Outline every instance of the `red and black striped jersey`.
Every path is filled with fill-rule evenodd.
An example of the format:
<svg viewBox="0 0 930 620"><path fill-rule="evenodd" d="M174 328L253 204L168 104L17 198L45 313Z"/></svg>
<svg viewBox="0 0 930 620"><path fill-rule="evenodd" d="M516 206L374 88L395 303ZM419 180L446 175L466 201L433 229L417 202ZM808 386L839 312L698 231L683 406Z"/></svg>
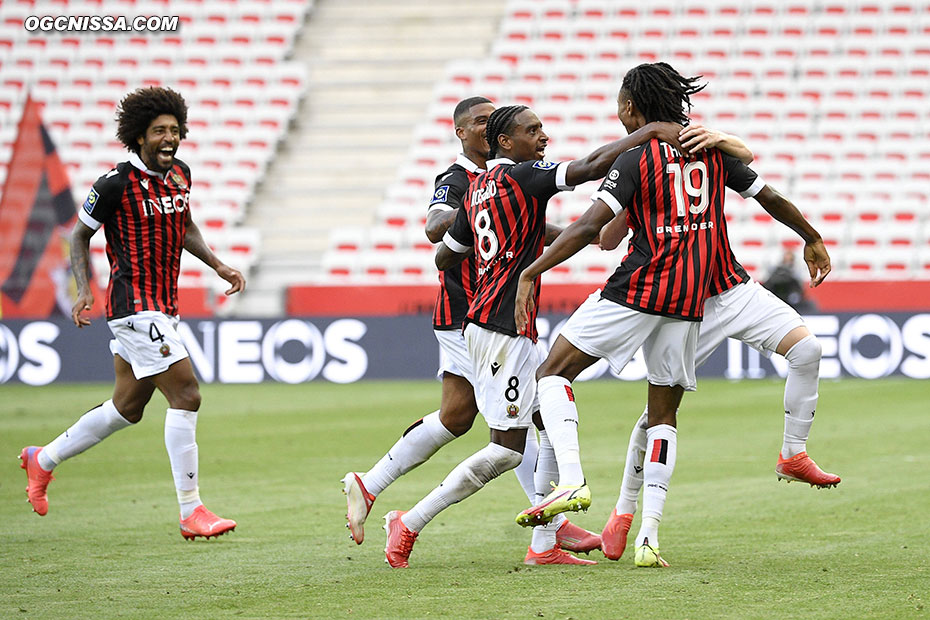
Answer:
<svg viewBox="0 0 930 620"><path fill-rule="evenodd" d="M148 170L137 154L132 154L127 162L122 162L96 181L79 213L82 223L96 230L103 225L106 238L106 250L110 265L110 277L107 289L106 314L108 319L123 317L142 311L159 311L172 316L178 315L177 283L187 224L191 177L189 167L176 158L172 167L165 175Z"/></svg>
<svg viewBox="0 0 930 620"><path fill-rule="evenodd" d="M477 278L477 267L473 256L469 256L461 264L439 273L440 287L433 315L433 328L437 330L450 330L461 329L467 312ZM456 161L443 173L436 177L433 196L428 210L451 210L461 208L470 183L483 170L465 156L460 154Z"/></svg>
<svg viewBox="0 0 930 620"><path fill-rule="evenodd" d="M569 162L559 164L543 161L528 161L517 164L509 159L497 159L488 162L488 171L478 176L470 185L462 209L442 241L457 253L473 252L477 263L477 283L465 322L475 323L491 330L513 336L524 335L536 341L535 310L521 335L517 333L514 318L514 302L519 274L541 255L544 247L546 226L545 215L548 200L559 191L573 189L566 185L566 173ZM534 298L538 303L539 284L537 280Z"/></svg>
<svg viewBox="0 0 930 620"><path fill-rule="evenodd" d="M726 186L746 197L755 195L765 185L755 172L735 158L715 149L709 149L690 157L684 157L670 145L655 139L622 154L617 159L594 197L603 200L616 213L626 206L633 235L626 256L604 287L601 297L643 312L696 321L702 319L704 302L711 292L715 275L725 278L738 273L735 260L728 248L723 207Z"/></svg>

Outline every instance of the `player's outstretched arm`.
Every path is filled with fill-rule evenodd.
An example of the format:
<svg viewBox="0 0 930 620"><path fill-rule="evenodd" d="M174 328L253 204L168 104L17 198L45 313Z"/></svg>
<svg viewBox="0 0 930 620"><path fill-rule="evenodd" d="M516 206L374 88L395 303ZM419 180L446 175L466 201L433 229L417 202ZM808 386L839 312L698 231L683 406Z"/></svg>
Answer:
<svg viewBox="0 0 930 620"><path fill-rule="evenodd" d="M644 126L625 137L598 148L587 156L571 162L566 170L566 184L573 186L604 177L617 157L625 151L645 143L652 139L657 138L674 146L682 152L686 152L679 140L679 136L682 126L675 123L665 122L653 122Z"/></svg>
<svg viewBox="0 0 930 620"><path fill-rule="evenodd" d="M88 318L81 316L83 312L90 311L94 303L94 298L90 288L89 281L91 275L89 257L89 245L90 239L96 231L78 220L72 231L70 241L70 250L71 266L77 289L77 297L71 312L72 320L77 327L81 328L91 322Z"/></svg>
<svg viewBox="0 0 930 620"><path fill-rule="evenodd" d="M555 241L530 265L519 276L515 305L515 320L518 333L522 332L526 325L534 304L532 294L534 281L539 275L572 256L595 239L604 225L614 217L614 213L606 203L597 198L581 217L562 231Z"/></svg>
<svg viewBox="0 0 930 620"><path fill-rule="evenodd" d="M213 269L217 274L232 286L224 292L228 296L243 291L245 287L245 278L241 272L223 263L214 253L206 243L198 226L189 217L184 240L184 249L188 251Z"/></svg>
<svg viewBox="0 0 930 620"><path fill-rule="evenodd" d="M811 280L810 287L817 287L831 271L831 261L820 234L815 230L791 201L767 184L755 197L755 198L772 217L795 231L805 243L804 258L809 270Z"/></svg>
<svg viewBox="0 0 930 620"><path fill-rule="evenodd" d="M691 153L696 153L708 148L716 148L738 159L748 166L754 159L754 154L749 148L739 137L699 125L689 125L681 130L679 138L683 147Z"/></svg>

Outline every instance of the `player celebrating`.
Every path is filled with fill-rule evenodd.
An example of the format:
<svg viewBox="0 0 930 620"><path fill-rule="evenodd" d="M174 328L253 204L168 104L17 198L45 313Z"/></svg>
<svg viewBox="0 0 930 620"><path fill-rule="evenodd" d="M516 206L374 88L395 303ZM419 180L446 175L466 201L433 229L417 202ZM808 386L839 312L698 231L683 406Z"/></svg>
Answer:
<svg viewBox="0 0 930 620"><path fill-rule="evenodd" d="M555 513L583 508L591 502L581 465L577 431L578 415L571 383L579 373L603 357L618 373L642 345L647 366L649 411L642 527L636 541L636 566L664 566L658 547L658 527L676 457L676 411L685 390L695 390L694 358L699 326L721 238L724 185L751 197L760 190L755 174L739 160L714 148L688 157L670 145L654 140L618 156L586 214L566 229L556 242L520 275L514 310L516 325L521 328L535 311L534 283L540 274L571 256L588 243L625 206L635 233L629 252L601 292L594 293L572 314L537 373L540 411L558 460L559 483L545 501L517 516L520 525L544 523ZM685 78L665 62L636 66L625 75L618 98L618 117L630 133L653 121L689 122L684 107L690 107L690 96L704 87L696 85L698 78Z"/></svg>
<svg viewBox="0 0 930 620"><path fill-rule="evenodd" d="M704 363L718 346L728 337L742 341L768 356L775 352L787 359L788 367L784 396L785 418L783 444L775 469L777 478L805 482L823 489L835 486L842 480L837 475L823 472L806 453L806 446L817 403L821 346L795 310L751 279L734 256L726 234L726 223L721 222L724 240L708 298L704 305L704 318L701 324L695 360L696 367ZM620 494L616 506L602 532L603 550L607 558L615 560L622 556L642 485L648 415L648 406L631 433ZM805 242L804 257L809 269L812 287L817 287L831 270L830 260L821 238L792 203L766 184L754 198L776 219L796 231ZM627 234L627 210L623 210L599 233L603 249L614 249ZM728 136L695 126L692 139L708 146L717 145ZM692 142L683 136L685 146Z"/></svg>
<svg viewBox="0 0 930 620"><path fill-rule="evenodd" d="M440 288L433 318L434 333L440 345L440 376L442 380L441 408L414 422L388 452L365 475L349 471L343 480L347 503L347 525L355 542L360 545L364 539L364 524L377 496L396 479L426 461L443 446L470 429L478 413L474 392L472 367L465 345L462 326L477 277L474 257L468 257L465 261L439 273ZM438 243L459 212L470 182L485 169L488 151L486 132L488 118L495 108L488 98L472 97L458 102L453 114L456 135L462 144L462 153L445 172L437 176L426 222L427 238ZM557 530L557 541L564 550L587 552L600 547L599 536L573 524L560 514L561 519L553 522ZM535 500L534 472L538 452L535 433L529 433L522 463L514 471L530 502ZM548 237L561 230L554 226Z"/></svg>
<svg viewBox="0 0 930 620"><path fill-rule="evenodd" d="M115 339L109 342L114 358L115 384L112 398L84 414L76 423L44 447L24 447L20 456L28 477L27 498L39 516L48 511L47 490L54 467L94 446L113 433L139 421L156 387L169 403L165 420L165 440L180 506L180 528L183 538L218 536L235 528L237 522L215 516L200 500L198 484L198 452L195 431L201 396L188 354L176 329L178 322L177 282L182 248L196 256L230 284L227 296L245 289L244 275L220 261L207 245L189 212L191 176L188 166L174 156L186 133L187 106L181 95L169 89L153 87L135 90L121 100L117 118L117 136L130 152L129 158L97 180L83 205L71 236L71 261L78 291L71 318L79 329L91 322L81 314L91 309L95 301L88 285L90 237L103 225L111 269L106 302L106 317Z"/></svg>
<svg viewBox="0 0 930 620"><path fill-rule="evenodd" d="M527 435L536 406L534 373L539 361L534 320L517 329L510 304L519 271L541 253L545 239L545 211L548 200L559 191L603 176L618 154L661 133L675 141L679 130L674 124L648 126L628 137L598 149L583 159L557 164L542 161L548 139L536 114L525 106L510 106L494 110L487 123L487 140L490 147L488 170L470 184L463 206L437 252L436 264L442 271L476 253L478 280L466 318L465 339L473 368L478 406L490 428L490 444L458 465L442 483L409 511L392 511L385 516L387 533L386 558L392 567L406 567L413 544L422 528L443 509L468 497L496 477L520 464ZM556 546L555 528L536 528L525 562L529 564L593 564L570 555ZM540 454L548 448L545 433L540 433Z"/></svg>

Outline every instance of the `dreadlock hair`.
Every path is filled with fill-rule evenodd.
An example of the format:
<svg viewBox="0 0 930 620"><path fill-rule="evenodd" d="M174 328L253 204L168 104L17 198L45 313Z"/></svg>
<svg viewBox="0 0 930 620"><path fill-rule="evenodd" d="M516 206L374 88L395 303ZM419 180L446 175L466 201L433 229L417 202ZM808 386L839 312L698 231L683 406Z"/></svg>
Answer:
<svg viewBox="0 0 930 620"><path fill-rule="evenodd" d="M524 105L514 105L512 106L507 106L496 109L489 117L486 130L488 143L490 148L489 153L489 159L495 157L499 146L498 141L498 137L502 134L510 135L514 128L514 120L517 115L529 108Z"/></svg>
<svg viewBox="0 0 930 620"><path fill-rule="evenodd" d="M697 87L696 82L704 76L684 77L668 64L664 62L638 65L625 74L620 91L625 91L647 122L660 121L676 122L685 126L690 121L684 107L690 112L691 107L690 96L705 88L706 83Z"/></svg>
<svg viewBox="0 0 930 620"><path fill-rule="evenodd" d="M120 102L117 112L117 139L129 150L139 155L140 147L137 141L140 136L144 136L149 126L154 119L163 114L174 115L178 122L180 138L185 139L187 132L187 106L182 96L173 90L159 87L138 88L126 95Z"/></svg>
<svg viewBox="0 0 930 620"><path fill-rule="evenodd" d="M462 119L469 111L473 106L485 103L492 103L489 99L479 96L474 96L460 101L455 107L453 115L454 126L457 127L461 126Z"/></svg>

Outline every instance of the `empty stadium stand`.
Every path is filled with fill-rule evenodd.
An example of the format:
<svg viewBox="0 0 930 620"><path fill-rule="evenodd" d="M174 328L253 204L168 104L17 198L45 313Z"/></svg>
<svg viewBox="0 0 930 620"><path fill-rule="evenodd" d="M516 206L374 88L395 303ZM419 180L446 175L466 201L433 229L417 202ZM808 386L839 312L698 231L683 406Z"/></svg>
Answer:
<svg viewBox="0 0 930 620"><path fill-rule="evenodd" d="M312 0L59 0L53 3L6 0L0 10L0 186L5 178L17 124L27 93L43 104L43 119L68 170L76 203L80 203L95 180L127 155L115 137L115 109L121 97L134 88L151 85L170 86L183 94L189 106L188 135L178 155L192 167L194 189L191 195L191 211L220 257L248 273L256 263L262 246L258 228L243 226L246 209L277 150L307 88L305 67L290 60L296 36L312 7ZM175 32L28 32L24 27L25 18L34 15L178 16L180 24ZM226 286L201 263L185 254L179 283L182 288L205 288L215 294ZM92 238L93 265L103 285L109 273L102 234ZM209 296L220 312L226 298L218 294Z"/></svg>
<svg viewBox="0 0 930 620"><path fill-rule="evenodd" d="M398 167L396 180L387 187L370 232L333 231L318 281L332 283L433 281L432 252L422 245L422 222L435 174L451 162L459 146L451 130L451 110L459 99L481 93L501 104L524 103L537 110L551 139L547 157L555 161L581 156L624 132L615 116L615 95L625 70L640 63L667 60L685 74L704 74L710 86L694 98L693 120L743 136L757 154L754 166L772 185L791 197L823 235L834 259L833 280L930 280L930 3L919 0L861 0L849 3L814 0L668 0L646 3L633 0L510 0L488 55L448 64L444 78L436 83L426 119L417 125L407 158ZM755 202L730 194L727 211L737 255L757 278L763 278L785 248L800 248L796 235L770 219ZM623 253L585 251L548 276L554 281L600 281L613 270ZM562 224L575 220L587 207L593 185L562 194L550 202L549 218Z"/></svg>

